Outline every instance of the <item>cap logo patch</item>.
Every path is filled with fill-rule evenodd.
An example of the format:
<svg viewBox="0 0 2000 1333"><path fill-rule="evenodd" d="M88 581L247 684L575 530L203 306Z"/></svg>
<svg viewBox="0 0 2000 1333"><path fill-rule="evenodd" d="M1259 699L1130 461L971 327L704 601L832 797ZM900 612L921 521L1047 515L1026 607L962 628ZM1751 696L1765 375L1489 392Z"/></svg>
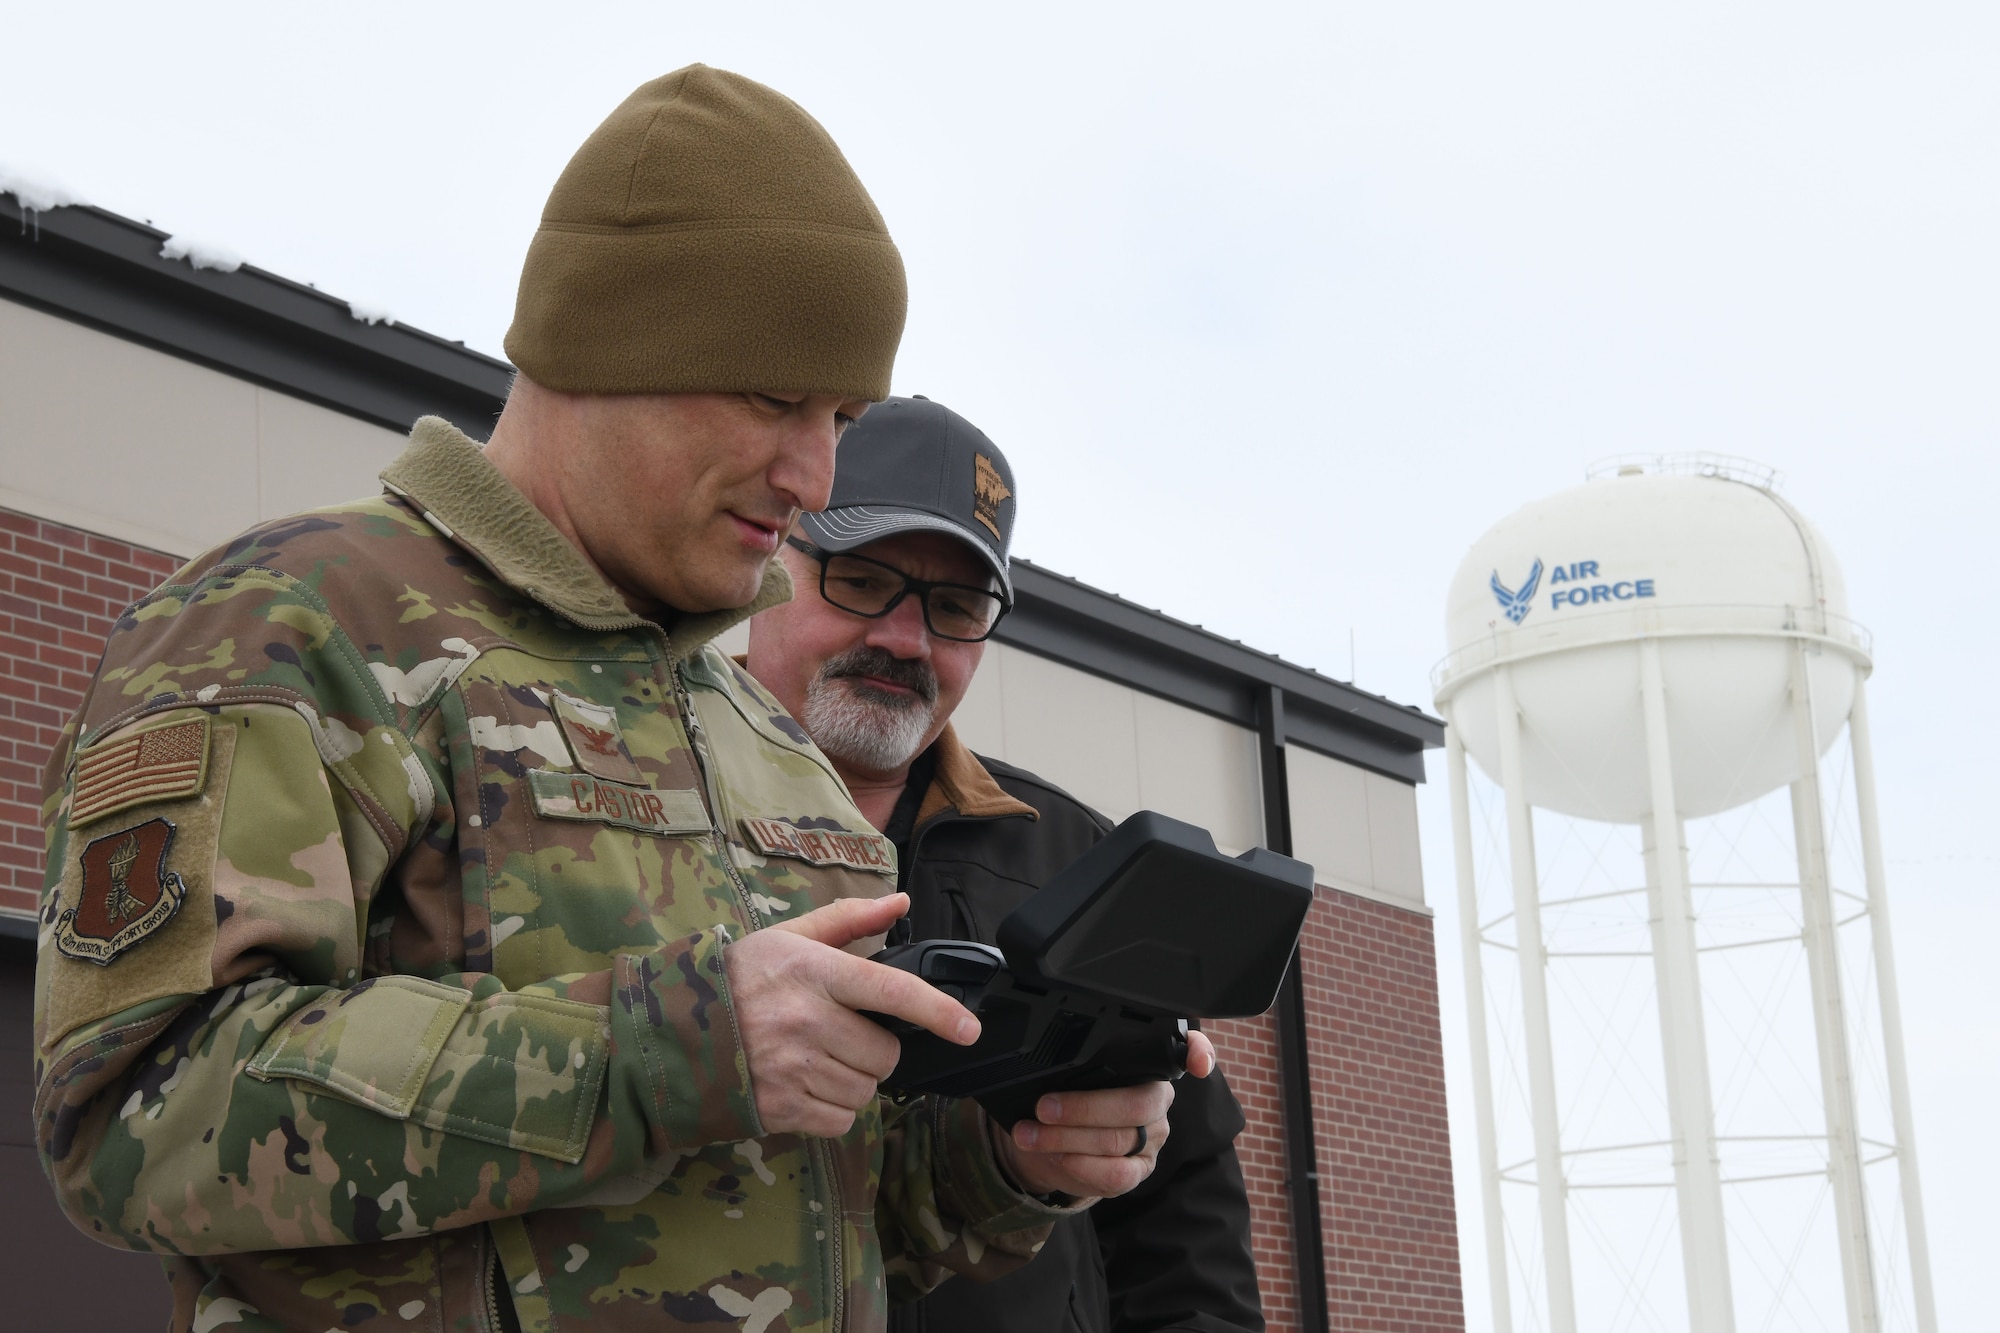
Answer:
<svg viewBox="0 0 2000 1333"><path fill-rule="evenodd" d="M783 820L760 818L745 818L742 823L751 843L766 856L784 856L819 866L836 865L887 875L896 874L894 846L886 836L874 833L859 834L836 829L806 828Z"/></svg>
<svg viewBox="0 0 2000 1333"><path fill-rule="evenodd" d="M141 803L189 796L203 789L208 748L208 718L199 718L132 734L111 743L92 746L78 757L69 822L75 827Z"/></svg>
<svg viewBox="0 0 2000 1333"><path fill-rule="evenodd" d="M975 454L974 517L992 533L996 540L1004 540L999 525L999 505L1013 494L987 455Z"/></svg>
<svg viewBox="0 0 2000 1333"><path fill-rule="evenodd" d="M57 949L65 955L102 966L111 963L123 951L163 927L175 915L187 892L179 874L166 870L166 859L177 828L164 818L155 818L135 827L95 839L84 848L79 902L61 913L54 935Z"/></svg>

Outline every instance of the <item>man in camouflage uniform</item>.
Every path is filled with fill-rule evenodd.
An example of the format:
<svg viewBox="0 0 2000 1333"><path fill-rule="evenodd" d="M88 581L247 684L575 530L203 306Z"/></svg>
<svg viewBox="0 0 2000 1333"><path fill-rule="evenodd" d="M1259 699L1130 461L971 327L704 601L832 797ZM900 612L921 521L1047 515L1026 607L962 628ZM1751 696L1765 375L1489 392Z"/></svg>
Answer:
<svg viewBox="0 0 2000 1333"><path fill-rule="evenodd" d="M36 1004L38 1145L65 1210L88 1235L166 1256L177 1330L881 1329L889 1300L958 1271L991 1275L1026 1261L1054 1219L1130 1178L1116 1152L1023 1153L961 1104L885 1107L873 1090L897 1043L854 1009L885 1010L964 1042L978 1025L942 993L862 959L902 910L891 851L773 698L707 644L723 628L790 595L773 550L799 510L825 504L838 431L886 391L903 311L901 263L868 197L820 126L770 89L697 65L642 87L591 137L559 180L530 253L508 350L523 373L485 450L436 418L418 423L381 496L266 524L197 559L123 615L46 782L48 862ZM1160 1085L1079 1107L1077 1115L1127 1139L1166 1105Z"/></svg>

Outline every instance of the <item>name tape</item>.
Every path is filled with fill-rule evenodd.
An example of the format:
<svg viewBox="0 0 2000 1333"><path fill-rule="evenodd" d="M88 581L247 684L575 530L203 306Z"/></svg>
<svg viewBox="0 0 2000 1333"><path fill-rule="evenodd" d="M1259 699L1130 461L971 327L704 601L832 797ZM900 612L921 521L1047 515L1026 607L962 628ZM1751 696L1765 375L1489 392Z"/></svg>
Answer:
<svg viewBox="0 0 2000 1333"><path fill-rule="evenodd" d="M606 824L656 836L682 836L707 833L712 827L699 793L691 790L655 790L607 780L587 773L531 770L528 775L534 809L544 817Z"/></svg>

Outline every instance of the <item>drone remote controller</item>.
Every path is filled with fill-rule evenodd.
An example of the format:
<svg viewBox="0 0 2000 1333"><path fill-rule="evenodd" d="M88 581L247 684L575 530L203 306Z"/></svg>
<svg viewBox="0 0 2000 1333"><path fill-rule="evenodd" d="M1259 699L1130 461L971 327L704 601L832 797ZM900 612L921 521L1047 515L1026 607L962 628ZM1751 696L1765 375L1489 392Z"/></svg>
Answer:
<svg viewBox="0 0 2000 1333"><path fill-rule="evenodd" d="M901 1059L882 1087L900 1097L927 1094L975 1098L1003 1127L1032 1116L1039 1097L1051 1091L1116 1087L1177 1078L1185 1071L1189 1019L1251 1016L1266 1011L1276 997L1312 899L1312 867L1261 848L1232 859L1219 853L1205 829L1143 810L1061 871L1000 925L999 948L971 941L931 940L885 948L873 960L912 973L958 999L980 1019L983 1031L974 1046L960 1047L898 1018L868 1014L902 1039Z"/></svg>

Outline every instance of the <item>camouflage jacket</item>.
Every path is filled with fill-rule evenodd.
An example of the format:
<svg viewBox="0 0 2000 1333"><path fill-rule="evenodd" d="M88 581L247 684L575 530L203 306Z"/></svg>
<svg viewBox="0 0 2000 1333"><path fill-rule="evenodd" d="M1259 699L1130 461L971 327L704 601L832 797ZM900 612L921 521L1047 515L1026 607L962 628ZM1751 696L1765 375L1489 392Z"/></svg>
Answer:
<svg viewBox="0 0 2000 1333"><path fill-rule="evenodd" d="M890 891L894 851L864 822L826 761L773 698L705 641L790 590L776 564L752 607L660 626L638 617L461 433L428 418L384 479L393 493L272 522L193 562L124 614L45 785L48 855L36 997L37 1143L66 1213L96 1239L167 1256L178 1330L493 1329L509 1299L523 1329L880 1330L894 1285L909 1296L956 1270L993 1274L1025 1262L1058 1214L1009 1186L970 1104L875 1105L838 1141L762 1133L732 1010L723 952L733 936L839 898Z"/></svg>

